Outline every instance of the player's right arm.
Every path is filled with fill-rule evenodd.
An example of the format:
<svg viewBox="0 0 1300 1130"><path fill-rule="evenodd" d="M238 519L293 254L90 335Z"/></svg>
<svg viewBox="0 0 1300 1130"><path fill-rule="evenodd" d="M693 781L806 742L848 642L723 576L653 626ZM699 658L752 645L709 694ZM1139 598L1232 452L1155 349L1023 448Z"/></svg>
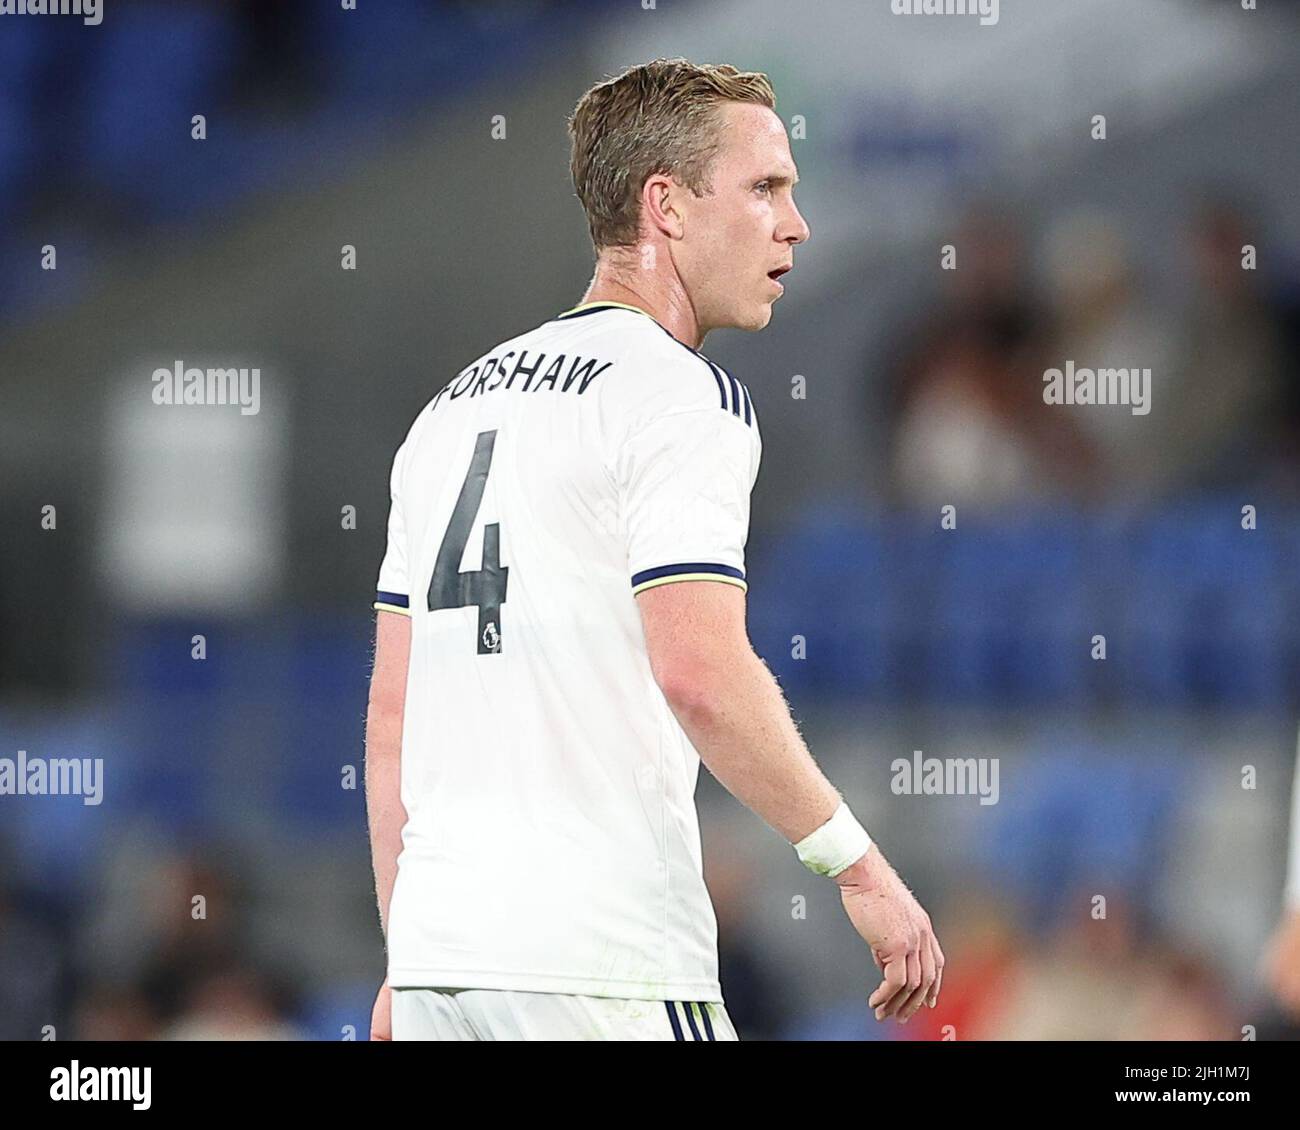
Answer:
<svg viewBox="0 0 1300 1130"><path fill-rule="evenodd" d="M749 643L745 625L744 547L748 531L749 499L761 456L756 414L747 392L724 371L671 344L647 349L641 370L611 389L615 440L609 467L617 485L632 588L639 607L651 671L667 702L708 769L734 795L789 840L816 871L835 876L847 914L868 945L884 979L869 999L879 1018L909 1019L926 1001L936 1004L944 958L928 917L882 855L844 811L828 829L843 800L816 765L795 724L775 679ZM809 844L824 845L828 837L836 862L828 864ZM846 816L851 827L845 839L838 833Z"/></svg>
<svg viewBox="0 0 1300 1130"><path fill-rule="evenodd" d="M792 843L796 843L826 823L839 807L842 798L815 763L796 726L774 677L750 645L745 627L745 592L736 586L694 580L647 589L638 598L652 670L668 704L715 779ZM904 1023L925 1003L936 1006L945 959L929 918L874 843L860 859L835 876L846 913L867 944L884 978L869 1000L879 1020L893 1015Z"/></svg>

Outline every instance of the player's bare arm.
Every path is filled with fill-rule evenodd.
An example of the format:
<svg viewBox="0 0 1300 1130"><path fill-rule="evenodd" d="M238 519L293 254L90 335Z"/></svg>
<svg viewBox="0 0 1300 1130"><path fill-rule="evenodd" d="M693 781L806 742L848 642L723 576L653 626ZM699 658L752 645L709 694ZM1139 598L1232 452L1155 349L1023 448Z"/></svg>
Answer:
<svg viewBox="0 0 1300 1130"><path fill-rule="evenodd" d="M382 930L387 937L388 915L406 815L400 796L400 768L403 717L412 625L408 616L382 610L377 613L375 663L370 686L366 724L365 786L373 868ZM372 1019L372 1039L391 1039L391 997L386 978L377 998Z"/></svg>
<svg viewBox="0 0 1300 1130"><path fill-rule="evenodd" d="M736 585L697 581L658 586L638 594L652 672L667 701L709 770L730 792L794 844L827 823L838 808L842 798L815 763L796 726L775 679L750 644L745 627L745 591ZM894 1016L903 1024L927 1001L934 1008L940 989L944 958L929 918L874 844L862 857L836 876L846 914L868 945L884 979L869 999L878 1019Z"/></svg>

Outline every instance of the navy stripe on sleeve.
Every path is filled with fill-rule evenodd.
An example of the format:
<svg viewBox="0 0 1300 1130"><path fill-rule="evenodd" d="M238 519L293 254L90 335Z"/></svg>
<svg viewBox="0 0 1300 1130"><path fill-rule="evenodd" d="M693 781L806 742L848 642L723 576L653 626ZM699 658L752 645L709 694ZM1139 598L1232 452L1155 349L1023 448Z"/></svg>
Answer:
<svg viewBox="0 0 1300 1130"><path fill-rule="evenodd" d="M376 603L386 604L402 608L409 608L409 598L407 595L378 591L376 598Z"/></svg>
<svg viewBox="0 0 1300 1130"><path fill-rule="evenodd" d="M713 374L720 396L720 405L723 409L727 409L726 391L721 376L716 367L710 364L710 368Z"/></svg>
<svg viewBox="0 0 1300 1130"><path fill-rule="evenodd" d="M734 378L719 366L706 358L701 358L705 360L721 387L725 389L729 387L730 392L729 397L724 391L722 407L729 410L733 415L740 416L740 393L737 382Z"/></svg>
<svg viewBox="0 0 1300 1130"><path fill-rule="evenodd" d="M744 570L723 564L694 562L667 565L641 571L632 576L631 583L634 589L647 582L669 576L686 573L708 573L741 581L745 580Z"/></svg>
<svg viewBox="0 0 1300 1130"><path fill-rule="evenodd" d="M740 416L741 393L739 384L736 379L724 370L724 374L730 383L732 391L732 401L731 405L732 415Z"/></svg>
<svg viewBox="0 0 1300 1130"><path fill-rule="evenodd" d="M735 395L735 400L732 411L739 416L739 408L743 403L743 415L746 425L752 425L752 403L746 386L735 378L723 368L723 373L731 384Z"/></svg>

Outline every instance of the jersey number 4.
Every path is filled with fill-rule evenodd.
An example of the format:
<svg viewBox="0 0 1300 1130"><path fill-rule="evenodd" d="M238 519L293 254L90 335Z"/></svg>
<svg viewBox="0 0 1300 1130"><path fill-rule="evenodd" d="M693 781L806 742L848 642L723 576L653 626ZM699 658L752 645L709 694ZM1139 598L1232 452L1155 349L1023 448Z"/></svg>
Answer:
<svg viewBox="0 0 1300 1130"><path fill-rule="evenodd" d="M484 491L493 455L496 430L478 433L472 459L438 552L428 592L428 611L475 606L479 609L477 654L497 654L501 648L500 606L505 602L509 569L500 564L500 535L499 522L484 526L481 569L461 573L459 568Z"/></svg>

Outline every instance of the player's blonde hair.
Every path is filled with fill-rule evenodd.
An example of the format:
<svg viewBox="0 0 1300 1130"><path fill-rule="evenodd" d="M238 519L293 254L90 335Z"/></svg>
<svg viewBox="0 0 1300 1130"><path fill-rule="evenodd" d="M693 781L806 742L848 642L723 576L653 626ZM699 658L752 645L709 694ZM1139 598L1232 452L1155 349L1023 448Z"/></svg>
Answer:
<svg viewBox="0 0 1300 1130"><path fill-rule="evenodd" d="M677 58L659 59L629 68L619 75L593 86L582 95L568 121L571 144L571 170L575 189L585 211L595 250L636 244L640 217L640 191L647 177L659 172L670 175L698 196L709 192L709 170L720 143L716 106L725 102L755 103L775 109L775 95L767 76L759 72L742 72L729 64L699 65Z"/></svg>

